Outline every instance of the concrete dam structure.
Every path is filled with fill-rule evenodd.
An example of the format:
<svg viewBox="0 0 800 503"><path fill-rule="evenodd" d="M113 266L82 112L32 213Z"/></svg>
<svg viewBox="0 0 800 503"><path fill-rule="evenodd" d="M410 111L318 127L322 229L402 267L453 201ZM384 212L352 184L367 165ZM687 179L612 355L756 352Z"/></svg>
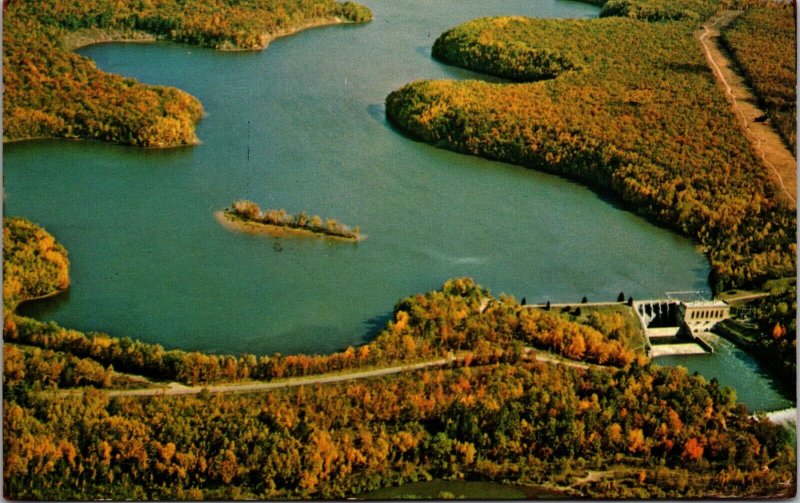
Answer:
<svg viewBox="0 0 800 503"><path fill-rule="evenodd" d="M648 354L653 357L667 355L676 355L713 353L713 347L703 338L714 325L730 316L730 306L724 302L716 300L705 300L696 292L667 293L667 299L645 300L634 302L633 306L646 336Z"/></svg>

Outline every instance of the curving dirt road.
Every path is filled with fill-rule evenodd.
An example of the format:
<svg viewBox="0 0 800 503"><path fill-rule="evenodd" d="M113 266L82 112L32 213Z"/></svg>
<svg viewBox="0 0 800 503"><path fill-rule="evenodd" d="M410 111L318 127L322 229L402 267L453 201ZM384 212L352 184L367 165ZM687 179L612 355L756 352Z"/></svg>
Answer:
<svg viewBox="0 0 800 503"><path fill-rule="evenodd" d="M104 392L110 397L133 396L164 396L193 395L205 392L210 393L243 393L264 392L284 388L340 382L345 381L378 377L433 367L440 367L464 360L466 353L435 360L340 374L326 374L311 376L289 378L275 381L263 382L253 382L210 385L187 386L176 382L170 382L166 387L156 388L146 388L122 390L108 390ZM555 356L546 352L537 352L532 348L525 348L526 356L534 352L536 361L584 369L594 368L601 369L614 369L605 366L570 360ZM58 396L78 396L84 393L83 389L56 390ZM47 394L52 392L42 392Z"/></svg>
<svg viewBox="0 0 800 503"><path fill-rule="evenodd" d="M277 381L197 386L187 386L173 382L166 388L155 388L124 390L111 390L107 392L107 396L151 396L184 395L198 394L202 392L219 393L238 393L259 392L291 387L329 383L383 376L431 367L443 366L458 360L455 356L436 360L412 364L408 364L343 374L325 374L321 375L291 378Z"/></svg>
<svg viewBox="0 0 800 503"><path fill-rule="evenodd" d="M778 189L782 202L790 208L796 208L797 200L797 162L794 155L786 146L775 130L766 122L755 122L755 118L765 115L765 111L759 107L757 98L745 81L744 77L736 71L734 63L719 41L720 31L742 13L741 11L725 11L705 23L697 36L703 47L707 60L714 71L714 75L723 87L748 139L768 170L770 177Z"/></svg>

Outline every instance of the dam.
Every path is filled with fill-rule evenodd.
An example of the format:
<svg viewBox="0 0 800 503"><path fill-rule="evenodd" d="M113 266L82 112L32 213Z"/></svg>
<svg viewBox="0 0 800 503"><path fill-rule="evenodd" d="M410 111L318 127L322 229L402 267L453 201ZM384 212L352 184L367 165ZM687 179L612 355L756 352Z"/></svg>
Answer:
<svg viewBox="0 0 800 503"><path fill-rule="evenodd" d="M706 340L706 336L715 324L730 317L730 306L721 300L706 300L697 292L670 292L665 299L643 300L634 302L633 307L646 337L648 354L653 357L671 355L683 355L713 353L713 348Z"/></svg>

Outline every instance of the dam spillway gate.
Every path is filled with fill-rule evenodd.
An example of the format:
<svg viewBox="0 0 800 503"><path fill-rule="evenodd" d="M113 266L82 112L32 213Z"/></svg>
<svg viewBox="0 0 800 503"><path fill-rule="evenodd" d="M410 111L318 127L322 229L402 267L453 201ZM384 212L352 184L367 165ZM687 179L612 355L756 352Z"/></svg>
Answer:
<svg viewBox="0 0 800 503"><path fill-rule="evenodd" d="M634 302L633 306L646 336L648 353L651 356L680 355L713 353L713 348L705 339L709 329L715 324L730 316L730 307L722 301L710 301L700 298L688 301L677 298L677 294L668 294L668 299L645 300Z"/></svg>

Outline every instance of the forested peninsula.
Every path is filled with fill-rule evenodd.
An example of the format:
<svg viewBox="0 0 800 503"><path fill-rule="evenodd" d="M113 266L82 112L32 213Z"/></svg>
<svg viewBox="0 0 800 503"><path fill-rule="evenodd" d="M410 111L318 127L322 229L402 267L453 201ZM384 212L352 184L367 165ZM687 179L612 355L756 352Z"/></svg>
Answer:
<svg viewBox="0 0 800 503"><path fill-rule="evenodd" d="M416 138L457 151L489 157L568 176L620 197L631 209L696 240L707 250L712 269L710 284L715 293L730 287L756 286L771 278L795 277L796 223L794 211L780 204L767 175L747 143L693 33L698 29L700 22L720 6L712 1L670 2L666 14L650 8L657 4L632 0L606 4L602 12L610 17L593 20L549 20L512 17L473 20L446 32L433 44L433 56L445 62L521 82L496 85L479 81L417 81L391 94L386 100L387 117L394 125ZM791 15L791 8L779 10L782 16Z"/></svg>
<svg viewBox="0 0 800 503"><path fill-rule="evenodd" d="M623 325L616 316L593 315L585 326L558 314L523 306L507 295L496 297L467 278L447 281L440 290L408 297L395 306L393 318L373 342L330 355L212 355L171 350L155 345L97 334L85 334L13 315L15 323L4 326L3 404L4 496L11 499L209 499L346 498L405 482L435 479L482 480L546 488L571 497L787 497L795 492L795 453L788 430L764 418L752 418L730 390L679 368L658 368L626 343ZM4 247L15 251L5 257L4 289L14 290L17 301L64 288L69 281L65 253L47 232L28 221L5 219ZM250 379L277 379L408 362L421 362L447 355L449 363L388 377L282 389L247 395L201 393L197 396L111 397L102 389L163 386L162 378L191 384ZM549 352L570 359L554 364Z"/></svg>
<svg viewBox="0 0 800 503"><path fill-rule="evenodd" d="M517 82L494 84L478 81L416 81L392 93L386 99L387 120L410 136L448 149L505 161L573 178L622 200L630 209L695 240L702 246L711 264L710 285L715 294L730 288L762 288L769 279L792 278L788 296L796 294L796 217L794 207L786 203L747 140L704 55L698 37L701 23L727 4L710 0L652 2L645 0L612 0L602 3L601 20L548 20L517 17L487 18L470 21L445 32L433 43L433 56L444 62ZM758 7L739 5L747 9L724 35L786 141L794 142L795 84L793 12L791 6L768 2ZM796 342L795 304L772 297L765 300L761 312L781 313L779 323L788 328L787 339L770 340L770 329L762 333L765 358L782 361L794 374Z"/></svg>
<svg viewBox="0 0 800 503"><path fill-rule="evenodd" d="M70 285L68 252L44 229L23 219L4 219L3 494L8 499L345 499L384 487L425 480L479 480L544 488L575 498L693 498L790 497L796 494L796 443L790 431L737 405L734 391L680 368L663 368L650 363L619 315L598 313L585 317L526 306L507 295L496 296L467 278L449 279L440 289L400 299L385 326L370 343L325 355L239 355L192 352L99 333L85 333L17 315L18 304L64 291ZM479 19L445 33L433 49L441 60L520 81L514 84L418 82L387 98L387 118L415 137L446 147L571 176L601 190L613 192L634 209L699 241L710 253L713 289L760 285L769 279L795 275L795 217L776 198L715 83L692 32L720 6L710 0L601 0L603 20L545 21L517 18ZM254 15L255 2L155 2L121 3L90 2L74 4L11 1L4 15L5 128L19 139L33 137L93 138L148 146L190 144L203 108L188 94L101 73L88 61L69 52L67 34L102 28L106 34L147 32L160 38L224 48L259 48L265 18L283 31L332 15L322 7L292 2ZM794 287L756 306L760 325L781 325L765 346L785 357L794 354L796 291ZM257 381L288 384L269 393L169 395L179 387ZM346 380L352 372L414 363L422 367L390 376ZM337 382L289 387L300 376L342 377ZM109 390L162 390L163 396L110 396ZM355 20L368 14L352 4L320 4L355 12L334 14Z"/></svg>
<svg viewBox="0 0 800 503"><path fill-rule="evenodd" d="M367 22L372 14L366 7L350 2L340 3L333 0L283 0L230 2L193 0L143 1L92 0L84 2L60 2L55 0L11 1L3 9L3 83L4 87L3 118L3 141L38 138L86 138L149 147L170 147L198 143L194 128L204 112L197 99L183 91L169 87L146 85L135 80L99 71L93 62L72 52L77 45L100 41L161 39L227 50L253 50L265 48L272 38L315 25L345 22Z"/></svg>

